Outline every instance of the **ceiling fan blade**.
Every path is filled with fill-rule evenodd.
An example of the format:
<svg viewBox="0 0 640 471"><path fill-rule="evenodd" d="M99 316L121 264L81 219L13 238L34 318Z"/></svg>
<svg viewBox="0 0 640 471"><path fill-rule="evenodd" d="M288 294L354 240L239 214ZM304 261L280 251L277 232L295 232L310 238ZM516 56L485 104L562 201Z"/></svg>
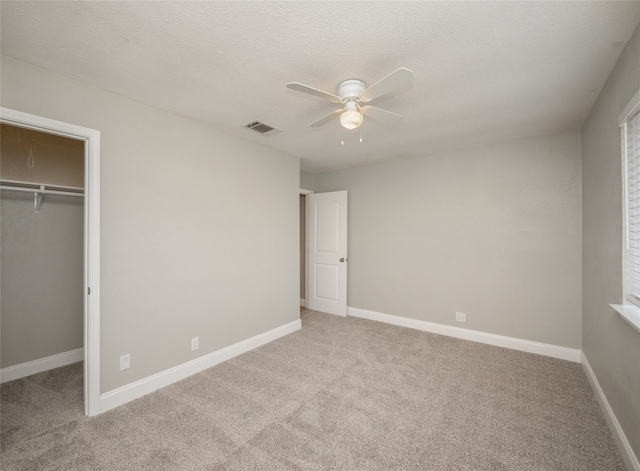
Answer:
<svg viewBox="0 0 640 471"><path fill-rule="evenodd" d="M382 123L388 126L396 126L400 124L403 120L403 116L383 109L367 105L360 108L362 114Z"/></svg>
<svg viewBox="0 0 640 471"><path fill-rule="evenodd" d="M290 89L304 93L320 97L328 100L333 101L342 102L338 96L332 94L312 87L296 82L292 82L285 85Z"/></svg>
<svg viewBox="0 0 640 471"><path fill-rule="evenodd" d="M387 76L375 83L364 91L360 96L366 101L370 101L376 99L393 91L408 85L413 81L414 73L410 69L404 68L399 68Z"/></svg>
<svg viewBox="0 0 640 471"><path fill-rule="evenodd" d="M310 123L310 127L319 127L325 124L336 117L341 113L342 113L343 109L337 109L311 124Z"/></svg>

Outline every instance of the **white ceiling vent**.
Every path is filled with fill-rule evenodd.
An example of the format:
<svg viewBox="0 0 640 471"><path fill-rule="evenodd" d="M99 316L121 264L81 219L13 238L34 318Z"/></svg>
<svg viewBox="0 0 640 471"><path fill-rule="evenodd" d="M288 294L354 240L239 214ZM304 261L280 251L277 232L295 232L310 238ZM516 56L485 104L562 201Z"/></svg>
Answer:
<svg viewBox="0 0 640 471"><path fill-rule="evenodd" d="M252 130L261 134L266 134L270 133L273 134L281 131L268 125L258 121L254 121L244 126L246 128Z"/></svg>

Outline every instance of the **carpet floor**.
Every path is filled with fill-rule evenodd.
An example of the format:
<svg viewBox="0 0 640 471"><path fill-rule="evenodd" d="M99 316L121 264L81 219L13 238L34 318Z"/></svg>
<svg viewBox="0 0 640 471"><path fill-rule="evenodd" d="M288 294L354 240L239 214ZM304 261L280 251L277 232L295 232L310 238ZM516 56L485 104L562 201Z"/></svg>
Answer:
<svg viewBox="0 0 640 471"><path fill-rule="evenodd" d="M0 432L1 470L457 470L548 470L611 471L625 468L580 364L465 341L355 318L343 318L305 310L301 330L151 394L93 418L82 416L82 367L79 363L1 385Z"/></svg>

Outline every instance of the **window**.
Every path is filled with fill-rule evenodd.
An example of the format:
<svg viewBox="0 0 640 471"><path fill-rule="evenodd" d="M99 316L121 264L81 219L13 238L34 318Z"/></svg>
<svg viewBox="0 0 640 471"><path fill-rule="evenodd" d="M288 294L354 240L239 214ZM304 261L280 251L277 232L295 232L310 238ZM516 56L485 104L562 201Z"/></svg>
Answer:
<svg viewBox="0 0 640 471"><path fill-rule="evenodd" d="M640 173L640 92L639 90L626 107L620 116L619 122L622 138L621 142L622 152L624 188L625 199L624 204L624 225L623 272L624 294L623 305L612 306L632 325L640 332Z"/></svg>
<svg viewBox="0 0 640 471"><path fill-rule="evenodd" d="M624 291L626 299L640 306L640 104L632 100L621 116L622 146L626 200L625 207L624 276Z"/></svg>

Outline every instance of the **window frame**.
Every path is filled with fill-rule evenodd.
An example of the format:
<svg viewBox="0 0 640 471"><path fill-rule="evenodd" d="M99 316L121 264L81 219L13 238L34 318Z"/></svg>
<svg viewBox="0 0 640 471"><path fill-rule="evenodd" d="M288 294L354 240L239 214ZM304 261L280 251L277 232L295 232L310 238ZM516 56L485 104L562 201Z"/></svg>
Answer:
<svg viewBox="0 0 640 471"><path fill-rule="evenodd" d="M640 273L634 276L630 274L630 266L633 258L636 264L640 267L640 200L630 205L630 198L628 142L628 128L634 119L640 119L640 90L638 90L625 107L619 117L618 124L621 131L621 152L623 200L623 240L622 255L623 271L622 275L623 287L623 299L620 305L611 305L621 316L640 333ZM640 195L640 171L636 171L633 185L635 194ZM634 231L636 244L631 248L630 216L636 219ZM634 168L640 167L640 145L634 149Z"/></svg>
<svg viewBox="0 0 640 471"><path fill-rule="evenodd" d="M640 275L638 275L635 287L628 268L631 258L640 256L640 246L635 251L630 248L631 240L629 225L630 216L640 217L640 203L635 204L630 210L629 185L629 170L628 139L629 126L634 118L640 113L640 89L629 102L619 117L619 126L621 130L621 152L623 168L624 209L623 230L624 243L623 250L623 288L624 300L640 307ZM640 172L638 172L634 184L640 191ZM640 147L637 154L633 156L636 164L640 166Z"/></svg>

